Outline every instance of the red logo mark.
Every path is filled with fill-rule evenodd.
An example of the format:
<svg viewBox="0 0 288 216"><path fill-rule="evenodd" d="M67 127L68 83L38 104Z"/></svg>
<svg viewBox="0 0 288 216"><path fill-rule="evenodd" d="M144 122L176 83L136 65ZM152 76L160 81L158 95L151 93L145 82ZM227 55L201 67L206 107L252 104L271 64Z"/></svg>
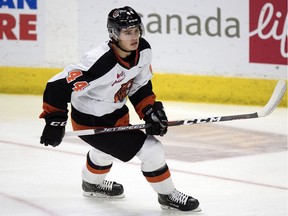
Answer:
<svg viewBox="0 0 288 216"><path fill-rule="evenodd" d="M122 73L117 73L116 80L110 85L112 86L116 85L115 84L120 82L125 79L125 75L126 76L124 71L120 72Z"/></svg>
<svg viewBox="0 0 288 216"><path fill-rule="evenodd" d="M288 52L287 43L288 39L287 30L288 22L287 1L283 0L274 0L270 2L269 0L250 0L250 41L250 62L256 63L279 64L283 65L287 65L288 57Z"/></svg>

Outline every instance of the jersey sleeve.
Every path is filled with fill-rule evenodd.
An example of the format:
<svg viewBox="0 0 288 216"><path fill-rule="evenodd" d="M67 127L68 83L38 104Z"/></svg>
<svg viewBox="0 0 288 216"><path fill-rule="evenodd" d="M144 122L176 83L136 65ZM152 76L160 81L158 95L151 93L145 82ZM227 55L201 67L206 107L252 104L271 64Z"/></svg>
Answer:
<svg viewBox="0 0 288 216"><path fill-rule="evenodd" d="M93 49L88 52L81 58L79 63L75 64L71 64L65 67L64 70L53 77L47 82L43 97L43 111L40 115L40 118L42 118L48 113L58 111L62 111L67 112L68 103L71 102L71 96L72 92L80 91L89 86L89 82L96 78L91 75L89 70L97 60L98 57L101 56L102 52L106 52L108 48L107 43L103 43L100 49ZM102 51L102 47L104 47L104 51Z"/></svg>
<svg viewBox="0 0 288 216"><path fill-rule="evenodd" d="M154 93L152 88L152 84L151 80L153 76L151 64L152 58L152 53L151 48L148 42L142 38L140 45L140 53L141 57L143 60L143 65L140 65L141 69L140 73L137 75L133 81L133 85L130 92L129 97L130 100L134 107L136 112L140 118L141 119L143 119L144 115L142 112L143 108L150 104L153 105L157 96Z"/></svg>
<svg viewBox="0 0 288 216"><path fill-rule="evenodd" d="M40 115L40 119L41 118L45 117L46 114L53 112L60 111L67 112L68 110L67 108L71 98L71 94L72 90L70 85L69 84L66 79L68 74L64 71L56 75L47 82L44 92L43 97L43 106L42 104L43 111Z"/></svg>
<svg viewBox="0 0 288 216"><path fill-rule="evenodd" d="M149 80L146 85L145 85L140 88L131 96L129 98L134 107L136 112L141 120L142 118L143 120L144 115L142 112L143 108L150 104L153 105L155 101L156 97L152 89L152 84L151 80Z"/></svg>

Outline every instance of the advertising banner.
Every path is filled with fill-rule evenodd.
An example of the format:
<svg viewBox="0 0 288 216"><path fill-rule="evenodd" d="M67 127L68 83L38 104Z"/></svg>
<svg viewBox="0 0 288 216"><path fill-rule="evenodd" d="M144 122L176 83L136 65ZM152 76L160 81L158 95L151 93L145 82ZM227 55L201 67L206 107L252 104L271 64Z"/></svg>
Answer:
<svg viewBox="0 0 288 216"><path fill-rule="evenodd" d="M192 0L169 1L163 0L154 1L150 0L115 0L111 1L91 0L64 0L60 1L54 0L45 1L35 0L0 0L0 66L53 67L63 67L79 58L91 48L99 45L103 42L109 40L107 29L107 15L113 8L122 7L127 5L132 7L141 15L145 30L144 36L151 45L153 53L152 66L155 72L218 76L252 77L274 79L287 79L288 39L287 32L288 25L287 0Z"/></svg>
<svg viewBox="0 0 288 216"><path fill-rule="evenodd" d="M187 73L205 75L213 75L247 77L276 78L287 78L287 1L279 0L248 0L244 1L230 0L172 1L168 2L163 0L153 1L146 0L130 1L101 1L83 0L79 6L80 11L79 16L80 27L79 42L79 53L82 54L92 47L98 45L109 38L106 28L107 14L114 8L129 5L141 14L146 31L144 36L151 44L154 56L153 65L154 70L167 73Z"/></svg>
<svg viewBox="0 0 288 216"><path fill-rule="evenodd" d="M44 38L45 34L44 30L45 22L44 16L45 12L44 7L44 1L32 0L0 0L0 64L6 66L40 66L44 64L45 56L45 42Z"/></svg>

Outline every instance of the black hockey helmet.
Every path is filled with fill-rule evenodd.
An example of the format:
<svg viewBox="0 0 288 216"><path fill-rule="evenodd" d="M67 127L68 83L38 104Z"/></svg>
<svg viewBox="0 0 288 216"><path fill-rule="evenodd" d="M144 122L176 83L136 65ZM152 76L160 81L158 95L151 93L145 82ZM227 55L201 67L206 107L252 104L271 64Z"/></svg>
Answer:
<svg viewBox="0 0 288 216"><path fill-rule="evenodd" d="M144 32L144 28L140 17L135 10L128 6L126 6L122 8L116 8L111 11L108 15L107 24L107 28L109 33L109 37L113 40L111 41L117 42L121 29L127 29L139 26L140 31L141 35L142 36Z"/></svg>

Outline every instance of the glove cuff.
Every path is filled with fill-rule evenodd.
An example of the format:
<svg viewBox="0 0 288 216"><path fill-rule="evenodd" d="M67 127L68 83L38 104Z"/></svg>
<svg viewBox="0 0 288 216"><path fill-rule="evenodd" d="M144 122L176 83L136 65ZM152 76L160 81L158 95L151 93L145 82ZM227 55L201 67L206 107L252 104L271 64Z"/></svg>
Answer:
<svg viewBox="0 0 288 216"><path fill-rule="evenodd" d="M49 113L44 117L47 125L58 127L64 127L66 126L68 117L67 112L52 112L54 113Z"/></svg>
<svg viewBox="0 0 288 216"><path fill-rule="evenodd" d="M161 101L155 101L154 105L153 106L154 109L157 110L164 110L164 109L163 105Z"/></svg>
<svg viewBox="0 0 288 216"><path fill-rule="evenodd" d="M142 118L146 121L151 118L151 114L153 113L153 106L150 104L148 105L142 109L142 113L144 114L144 118Z"/></svg>

